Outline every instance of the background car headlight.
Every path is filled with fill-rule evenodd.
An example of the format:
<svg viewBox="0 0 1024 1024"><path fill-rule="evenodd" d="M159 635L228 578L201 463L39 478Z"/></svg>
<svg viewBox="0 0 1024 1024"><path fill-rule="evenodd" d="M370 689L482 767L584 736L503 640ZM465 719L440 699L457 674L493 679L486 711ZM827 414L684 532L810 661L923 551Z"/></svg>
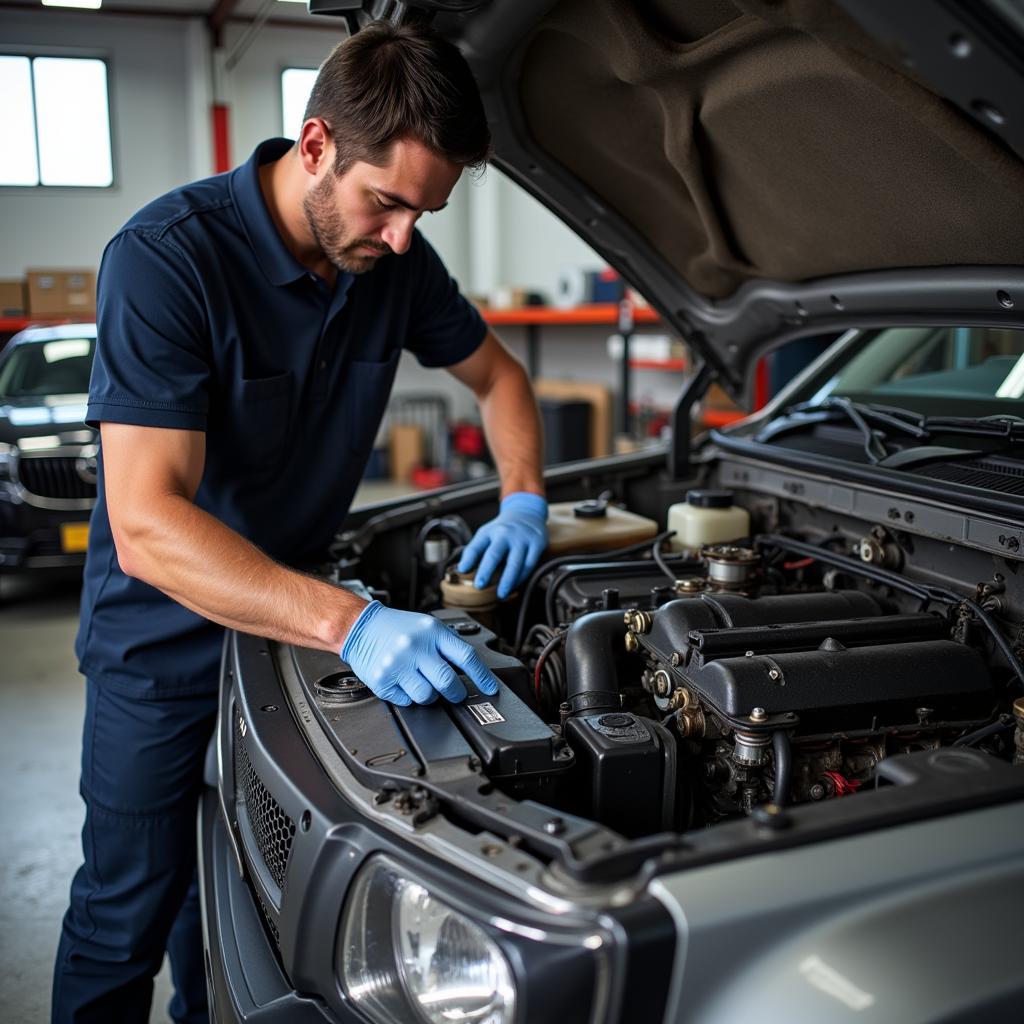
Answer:
<svg viewBox="0 0 1024 1024"><path fill-rule="evenodd" d="M340 977L349 997L376 1021L408 1020L411 1006L425 1024L512 1024L515 1008L515 989L511 969L503 953L478 925L431 893L426 886L386 858L378 858L362 871L354 884L346 908L339 952Z"/></svg>
<svg viewBox="0 0 1024 1024"><path fill-rule="evenodd" d="M13 478L13 466L17 452L17 448L13 445L4 443L0 443L0 481L11 481Z"/></svg>

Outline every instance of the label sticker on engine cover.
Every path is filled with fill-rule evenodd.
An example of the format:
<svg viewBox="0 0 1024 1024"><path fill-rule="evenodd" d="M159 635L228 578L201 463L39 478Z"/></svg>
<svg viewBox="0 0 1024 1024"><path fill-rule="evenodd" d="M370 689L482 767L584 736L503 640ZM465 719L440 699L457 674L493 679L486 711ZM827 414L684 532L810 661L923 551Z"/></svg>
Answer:
<svg viewBox="0 0 1024 1024"><path fill-rule="evenodd" d="M506 720L490 702L468 704L468 708L481 725L497 724Z"/></svg>

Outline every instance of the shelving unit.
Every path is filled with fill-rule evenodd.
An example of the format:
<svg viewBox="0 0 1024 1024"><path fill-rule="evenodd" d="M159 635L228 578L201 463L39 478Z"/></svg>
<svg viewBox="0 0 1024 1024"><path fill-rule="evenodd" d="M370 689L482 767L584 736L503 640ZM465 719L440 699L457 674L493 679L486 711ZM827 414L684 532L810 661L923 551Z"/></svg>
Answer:
<svg viewBox="0 0 1024 1024"><path fill-rule="evenodd" d="M539 377L540 345L541 329L546 326L605 326L621 328L619 304L615 303L600 303L566 309L541 306L510 309L482 309L481 314L487 323L494 326L519 326L526 328L527 366L531 378ZM687 372L693 368L687 359L641 359L628 357L631 328L622 332L625 341L623 358L620 363L620 414L623 424L630 424L634 413L630 399L632 370L654 370L670 372ZM705 408L701 418L706 427L721 427L741 419L745 414L738 410ZM760 361L755 378L755 409L767 402L767 379L765 363ZM632 324L657 324L661 322L655 310L642 306L632 308Z"/></svg>
<svg viewBox="0 0 1024 1024"><path fill-rule="evenodd" d="M527 354L527 368L531 378L539 377L540 343L541 327L554 325L569 326L605 326L616 327L623 338L623 357L620 362L620 423L624 432L628 431L632 415L629 404L631 388L630 371L646 361L637 361L629 359L629 342L635 324L660 324L660 319L656 311L648 307L630 304L626 309L622 303L595 303L567 309L540 306L511 309L482 309L481 314L487 323L494 326L523 326L526 330Z"/></svg>

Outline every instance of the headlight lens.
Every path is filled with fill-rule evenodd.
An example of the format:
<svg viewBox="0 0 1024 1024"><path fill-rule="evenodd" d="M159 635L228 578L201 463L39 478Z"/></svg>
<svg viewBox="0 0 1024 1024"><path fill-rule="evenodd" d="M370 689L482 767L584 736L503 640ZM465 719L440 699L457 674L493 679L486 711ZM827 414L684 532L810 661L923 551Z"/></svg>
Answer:
<svg viewBox="0 0 1024 1024"><path fill-rule="evenodd" d="M430 895L424 887L408 881L400 889L395 914L402 977L410 994L427 1020L434 1024L452 1021L468 1021L494 1024L512 1018L514 995L510 969L500 951L477 926Z"/></svg>
<svg viewBox="0 0 1024 1024"><path fill-rule="evenodd" d="M410 1005L418 1012L418 1017L428 1024L512 1024L515 1007L515 990L510 966L499 948L478 925L432 894L424 885L386 858L378 858L356 879L346 910L339 959L343 984L350 997L375 1021L408 1020Z"/></svg>
<svg viewBox="0 0 1024 1024"><path fill-rule="evenodd" d="M13 478L13 463L16 456L17 448L13 445L4 443L0 443L0 481L11 481Z"/></svg>

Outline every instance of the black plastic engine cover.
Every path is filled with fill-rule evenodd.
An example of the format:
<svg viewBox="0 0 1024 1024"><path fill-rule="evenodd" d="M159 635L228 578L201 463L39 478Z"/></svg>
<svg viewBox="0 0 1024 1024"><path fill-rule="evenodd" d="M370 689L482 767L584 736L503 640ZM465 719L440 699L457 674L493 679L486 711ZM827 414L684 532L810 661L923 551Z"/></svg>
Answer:
<svg viewBox="0 0 1024 1024"><path fill-rule="evenodd" d="M497 637L475 620L458 611L440 610L434 615L469 643L500 682L499 692L491 697L480 693L466 677L461 677L469 693L465 701L456 705L440 699L427 706L396 707L380 700L363 688L361 699L342 701L325 694L325 685L351 676L351 670L330 653L297 647L289 648L292 663L310 703L339 748L360 770L381 770L392 776L427 781L435 775L449 776L475 758L489 778L537 796L543 795L556 777L573 766L573 750L532 709L520 694L529 694L529 671L519 660L492 649Z"/></svg>
<svg viewBox="0 0 1024 1024"><path fill-rule="evenodd" d="M772 596L754 600L735 595L710 595L671 602L653 613L652 629L640 638L644 647L669 666L679 684L695 689L705 701L729 717L747 717L754 707L762 708L769 714L831 709L901 701L927 703L932 699L974 694L992 689L991 676L980 652L945 638L948 629L939 617L927 615L885 615L873 597L856 591L842 592Z"/></svg>
<svg viewBox="0 0 1024 1024"><path fill-rule="evenodd" d="M584 614L605 607L604 594L606 590L614 592L615 607L628 607L650 608L664 604L668 597L673 597L673 588L660 568L651 561L581 563L569 564L557 569L547 586L553 591L558 614L561 621L572 621ZM699 561L670 557L669 562L674 571L681 577L699 572L702 565Z"/></svg>
<svg viewBox="0 0 1024 1024"><path fill-rule="evenodd" d="M687 674L689 681L709 703L731 717L748 716L754 707L761 707L769 714L907 701L926 702L932 699L980 692L991 689L991 680L984 660L978 651L949 640L928 641L833 650L801 651L725 658L708 663L698 671Z"/></svg>

